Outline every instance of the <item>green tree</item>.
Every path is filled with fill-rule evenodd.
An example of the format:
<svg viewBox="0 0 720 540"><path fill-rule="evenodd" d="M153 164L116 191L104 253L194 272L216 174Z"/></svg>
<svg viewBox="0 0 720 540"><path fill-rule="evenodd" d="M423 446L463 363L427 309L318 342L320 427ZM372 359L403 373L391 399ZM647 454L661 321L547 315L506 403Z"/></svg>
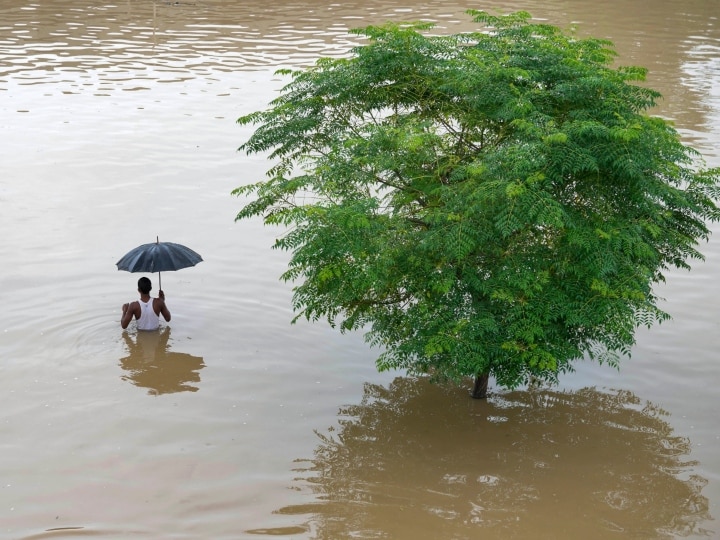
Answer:
<svg viewBox="0 0 720 540"><path fill-rule="evenodd" d="M585 356L615 366L633 348L635 329L667 319L652 288L670 267L689 268L688 260L703 258L696 245L710 235L707 223L720 217L716 203L720 169L704 169L698 152L684 145L670 123L647 113L661 95L641 85L647 70L637 67L613 67L616 54L610 41L571 36L550 25L532 23L528 12L497 16L470 10L479 29L472 33L444 36L427 35L431 24L387 24L354 31L369 40L346 59L321 59L310 69L282 72L292 78L268 109L243 116L237 122L259 126L240 149L248 153L268 153L272 164L264 181L238 188L232 193L249 198L236 219L262 216L267 224L286 227L274 247L292 252L284 279L295 283L293 304L298 317L325 319L344 330L364 329L368 342L381 348L377 367L454 379L475 375L474 397L484 397L489 374L502 386L514 387L532 380L557 381L558 374L572 369L572 362Z"/></svg>

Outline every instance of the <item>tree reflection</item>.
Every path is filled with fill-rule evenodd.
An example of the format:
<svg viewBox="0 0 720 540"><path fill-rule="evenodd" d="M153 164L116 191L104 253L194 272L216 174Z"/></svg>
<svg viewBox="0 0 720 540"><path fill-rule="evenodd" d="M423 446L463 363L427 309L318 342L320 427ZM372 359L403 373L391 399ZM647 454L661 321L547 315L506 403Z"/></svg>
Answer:
<svg viewBox="0 0 720 540"><path fill-rule="evenodd" d="M505 393L485 402L467 399L464 390L448 386L432 385L421 379L397 378L388 388L367 384L361 403L341 409L338 428L320 435L321 442L298 482L306 487L312 503L281 508L278 514L311 515L306 526L318 539L361 538L469 538L486 533L491 538L661 538L711 533L701 528L710 517L707 499L700 493L707 480L693 474L689 439L674 435L663 410L625 391L607 393L588 388L577 392L531 391Z"/></svg>
<svg viewBox="0 0 720 540"><path fill-rule="evenodd" d="M128 349L129 355L120 359L120 365L127 373L120 377L138 387L147 388L150 395L156 395L186 391L198 391L198 387L191 384L200 382L199 372L205 365L202 358L183 353L169 351L170 327L165 327L159 331L147 332L138 331L134 336L134 340L128 332L124 332L123 336Z"/></svg>

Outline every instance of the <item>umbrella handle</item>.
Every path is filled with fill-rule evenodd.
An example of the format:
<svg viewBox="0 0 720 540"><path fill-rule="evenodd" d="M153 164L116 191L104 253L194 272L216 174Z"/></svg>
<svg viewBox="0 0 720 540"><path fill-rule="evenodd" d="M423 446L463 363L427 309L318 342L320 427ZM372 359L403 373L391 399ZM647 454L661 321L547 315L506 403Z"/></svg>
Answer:
<svg viewBox="0 0 720 540"><path fill-rule="evenodd" d="M162 290L161 281L161 274L162 273L158 272L158 281L159 291ZM159 235L157 235L156 238L156 243L159 244Z"/></svg>

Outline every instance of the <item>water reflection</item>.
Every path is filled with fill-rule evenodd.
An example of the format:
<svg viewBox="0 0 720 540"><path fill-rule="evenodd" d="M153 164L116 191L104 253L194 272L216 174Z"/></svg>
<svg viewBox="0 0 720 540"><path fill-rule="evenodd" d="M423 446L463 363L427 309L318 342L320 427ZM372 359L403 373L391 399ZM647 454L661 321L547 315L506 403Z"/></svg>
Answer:
<svg viewBox="0 0 720 540"><path fill-rule="evenodd" d="M604 393L591 388L569 393L553 391L512 392L485 402L469 400L462 389L427 384L424 380L398 378L388 388L367 384L362 403L341 409L338 428L320 435L321 442L298 481L312 497L312 502L283 508L276 513L292 516L310 515L304 526L319 539L361 538L469 538L480 533L492 533L494 538L525 538L530 530L533 538L606 538L610 537L659 538L710 533L701 529L709 515L707 499L700 493L707 481L693 473L689 439L673 435L664 411L626 391ZM277 534L273 528L251 531L257 534Z"/></svg>
<svg viewBox="0 0 720 540"><path fill-rule="evenodd" d="M123 337L128 349L129 355L120 359L120 365L127 373L120 378L140 387L149 389L147 394L156 395L187 391L195 392L200 389L194 383L200 383L200 376L199 372L205 365L202 358L185 353L175 352L169 350L170 327L164 327L160 330L152 332L137 332L133 334L123 331Z"/></svg>

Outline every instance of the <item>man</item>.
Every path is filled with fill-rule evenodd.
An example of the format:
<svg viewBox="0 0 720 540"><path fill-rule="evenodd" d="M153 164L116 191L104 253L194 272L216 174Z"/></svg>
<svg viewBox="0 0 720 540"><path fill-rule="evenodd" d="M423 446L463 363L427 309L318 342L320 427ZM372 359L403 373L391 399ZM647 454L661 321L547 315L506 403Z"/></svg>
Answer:
<svg viewBox="0 0 720 540"><path fill-rule="evenodd" d="M158 298L152 298L149 294L152 288L150 278L143 277L138 280L138 290L141 300L123 304L122 308L121 327L125 330L134 317L137 321L137 330L156 330L159 326L159 317L161 313L163 317L168 323L171 319L171 315L165 303L165 297L164 292L160 289Z"/></svg>

